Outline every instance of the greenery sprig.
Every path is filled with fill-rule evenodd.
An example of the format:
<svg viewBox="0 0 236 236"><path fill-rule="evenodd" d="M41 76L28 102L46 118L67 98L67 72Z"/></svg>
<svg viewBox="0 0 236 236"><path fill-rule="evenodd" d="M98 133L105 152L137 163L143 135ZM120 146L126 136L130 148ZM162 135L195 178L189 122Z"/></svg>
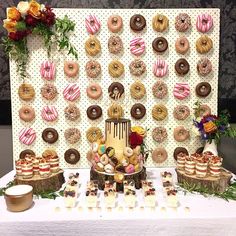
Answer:
<svg viewBox="0 0 236 236"><path fill-rule="evenodd" d="M13 181L11 181L7 183L5 187L0 188L0 196L3 196L7 188L8 189L10 187L14 186L15 184L15 182Z"/></svg>

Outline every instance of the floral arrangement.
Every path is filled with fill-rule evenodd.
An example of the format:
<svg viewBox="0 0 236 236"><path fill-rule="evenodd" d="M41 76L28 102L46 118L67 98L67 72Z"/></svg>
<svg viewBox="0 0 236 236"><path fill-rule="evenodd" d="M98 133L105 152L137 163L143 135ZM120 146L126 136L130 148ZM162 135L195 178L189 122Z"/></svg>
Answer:
<svg viewBox="0 0 236 236"><path fill-rule="evenodd" d="M16 7L7 8L7 18L3 22L3 27L8 31L8 35L2 39L2 44L6 52L11 59L15 60L17 68L17 72L19 72L20 77L24 79L27 75L26 66L28 62L29 58L29 51L27 47L27 35L39 35L43 37L44 43L45 48L46 46L48 57L50 58L52 50L52 46L55 45L58 51L67 50L68 54L72 54L76 59L78 58L77 49L69 42L69 33L73 32L75 27L75 23L73 22L66 16L62 19L57 18L51 7L40 4L34 0L29 1L31 2L24 1L20 1Z"/></svg>

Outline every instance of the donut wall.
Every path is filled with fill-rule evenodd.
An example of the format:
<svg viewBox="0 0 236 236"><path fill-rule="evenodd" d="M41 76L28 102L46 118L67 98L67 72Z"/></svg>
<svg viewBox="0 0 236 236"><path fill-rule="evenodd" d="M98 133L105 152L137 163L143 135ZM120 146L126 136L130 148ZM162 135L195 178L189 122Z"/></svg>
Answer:
<svg viewBox="0 0 236 236"><path fill-rule="evenodd" d="M31 36L27 39L30 50L30 62L28 66L29 77L24 82L31 84L35 91L35 98L29 102L21 100L18 94L18 90L22 82L17 75L15 63L10 61L12 108L13 144L14 160L18 159L21 152L26 149L32 149L39 157L46 148L55 148L60 158L60 166L66 168L84 168L89 167L86 157L86 153L91 148L86 136L86 132L90 127L95 126L105 130L105 121L108 117L107 110L115 101L109 96L108 88L114 81L122 84L124 88L124 93L116 102L124 108L124 118L130 119L132 126L140 125L150 130L145 141L149 148L163 147L167 150L168 158L164 163L158 164L154 163L150 155L147 162L147 167L174 166L173 152L176 147L186 147L190 152L194 152L201 144L198 138L191 132L194 103L198 100L210 107L213 114L217 113L218 68L219 58L219 41L220 9L214 9L54 9L57 16L62 18L66 13L76 24L75 35L71 35L71 39L78 50L79 56L78 62L79 72L75 78L70 78L64 74L64 61L75 60L65 55L59 54L56 50L50 60L54 62L56 71L55 78L49 81L42 78L40 73L41 63L48 61L47 54L40 37ZM100 42L102 51L95 56L88 55L85 50L85 43L89 36L85 26L85 20L90 14L95 15L101 22L101 30L94 35ZM196 27L197 15L206 13L212 16L214 26L206 33L199 32ZM108 30L107 23L108 17L113 14L119 14L123 20L123 30L117 33L113 33ZM178 32L175 27L175 18L181 13L187 13L191 19L191 27L185 32ZM162 32L158 32L153 29L152 20L156 14L164 14L169 20L169 28ZM134 32L130 27L130 18L136 14L140 14L146 18L146 26L141 32ZM118 54L110 53L108 49L108 41L111 35L118 35L123 43L123 51ZM89 60L96 60L101 66L101 74L96 78L89 78L84 67ZM19 134L23 128L32 128L36 134L36 138L31 145L27 145L19 141ZM24 105L31 105L35 111L35 117L31 122L26 122L20 119L18 111ZM79 162L75 165L68 164L64 158L64 153L70 148L76 148L80 153L81 157ZM142 60L146 66L146 72L139 76L132 75L129 66L136 58ZM209 74L204 76L200 75L197 69L197 64L200 58L208 58L212 65L212 70ZM108 65L113 60L118 60L124 65L124 72L118 79L108 71ZM130 89L132 84L138 81L145 85L146 95L140 99L135 99L131 94ZM70 121L65 117L64 110L69 104L74 104L80 109L80 118L74 121ZM46 121L41 117L41 112L47 105L55 107L59 115L55 121ZM175 45L176 40L183 35L189 40L189 51L183 55L176 52ZM67 86L79 86L80 96L72 103L62 95ZM182 142L176 141L173 134L174 130L177 126L183 126L190 131L190 138ZM81 137L77 143L70 144L63 134L67 128L76 128L80 131ZM98 83L102 89L102 96L97 99L92 99L87 96L86 89L93 82ZM164 37L168 43L167 51L157 54L153 49L152 44L156 37ZM58 89L54 99L47 100L41 96L41 89L46 84L52 84ZM58 140L52 144L46 143L42 138L42 132L47 128L54 128L58 134ZM184 120L179 120L174 117L173 112L177 105L186 105L190 110L190 115ZM196 50L196 41L201 37L206 35L212 40L213 46L209 52L201 54L200 50L205 50L206 44ZM131 115L131 107L137 103L142 104L146 109L146 114L141 120L134 119ZM142 41L145 41L145 51L140 55L133 55L130 50L130 41L137 37L142 37L141 46L133 50L142 51ZM152 130L157 127L164 127L167 132L167 138L161 143L155 141L152 136ZM86 109L92 105L99 105L102 109L102 116L94 120L88 118ZM163 82L167 85L167 94L162 97L159 92L159 99L153 95L153 84ZM152 113L154 105L164 105L167 110L167 115L162 121ZM205 97L197 97L195 90L197 85L202 82L208 82L211 86L211 93L206 96L204 86L199 89ZM167 74L163 76L163 71L153 73L153 65L164 61L168 66ZM156 47L163 46L163 42L156 42ZM178 95L174 96L173 91L183 91ZM186 60L189 66L189 70L186 74ZM186 91L188 96L183 98ZM177 67L178 74L175 67L177 61ZM181 57L185 60L178 61ZM136 115L140 115L138 111Z"/></svg>

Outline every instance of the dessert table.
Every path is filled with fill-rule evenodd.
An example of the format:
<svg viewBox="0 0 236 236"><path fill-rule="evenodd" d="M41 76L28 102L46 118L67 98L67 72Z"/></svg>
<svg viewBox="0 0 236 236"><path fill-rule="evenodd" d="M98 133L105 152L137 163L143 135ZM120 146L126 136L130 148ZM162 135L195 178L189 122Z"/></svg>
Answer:
<svg viewBox="0 0 236 236"><path fill-rule="evenodd" d="M212 197L206 198L200 195L187 193L186 195L181 191L178 192L179 204L178 208L167 208L164 192L161 183L160 173L166 170L172 172L176 181L175 168L147 168L148 178L152 180L157 191L157 204L155 208L143 208L143 196L140 190L137 190L137 203L134 209L125 208L122 194L118 195L116 207L112 209L107 209L103 207L103 195L102 190L99 194L98 208L88 209L85 204L85 191L86 183L89 179L89 169L79 169L80 177L79 197L76 207L71 209L64 207L63 197L60 197L55 200L43 199L34 199L34 204L28 211L17 213L13 213L6 210L6 206L4 201L4 197L0 197L0 229L1 235L25 235L55 235L59 236L72 235L136 235L179 235L183 236L196 235L221 235L235 235L236 229L236 201L228 201ZM13 179L15 171L12 171L0 179L0 188ZM64 174L67 179L69 173L76 171L67 169Z"/></svg>

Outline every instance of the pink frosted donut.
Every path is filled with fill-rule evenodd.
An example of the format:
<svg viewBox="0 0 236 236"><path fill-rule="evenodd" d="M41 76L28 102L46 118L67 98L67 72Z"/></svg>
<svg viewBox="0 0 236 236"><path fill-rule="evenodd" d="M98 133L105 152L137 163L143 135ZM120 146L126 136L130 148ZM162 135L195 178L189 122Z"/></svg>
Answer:
<svg viewBox="0 0 236 236"><path fill-rule="evenodd" d="M53 80L55 76L55 74L56 68L54 63L52 62L46 61L42 63L41 66L40 71L41 77L42 77L47 80Z"/></svg>
<svg viewBox="0 0 236 236"><path fill-rule="evenodd" d="M97 83L91 83L87 88L86 90L87 94L88 97L93 99L97 99L101 97L102 93L102 89L100 85Z"/></svg>
<svg viewBox="0 0 236 236"><path fill-rule="evenodd" d="M174 89L173 93L176 98L182 100L189 96L190 92L190 88L188 84L186 83L176 83L174 87Z"/></svg>
<svg viewBox="0 0 236 236"><path fill-rule="evenodd" d="M130 41L130 49L131 53L137 56L142 55L145 50L145 43L143 39L144 38L138 37L135 38Z"/></svg>
<svg viewBox="0 0 236 236"><path fill-rule="evenodd" d="M158 59L157 60L153 65L153 74L157 77L164 77L167 73L168 69L168 65L164 60Z"/></svg>
<svg viewBox="0 0 236 236"><path fill-rule="evenodd" d="M130 164L129 165L125 167L125 172L129 174L136 172L135 171L134 165Z"/></svg>
<svg viewBox="0 0 236 236"><path fill-rule="evenodd" d="M86 17L85 22L86 28L88 33L93 35L97 33L100 30L101 24L100 20L94 15L90 15Z"/></svg>
<svg viewBox="0 0 236 236"><path fill-rule="evenodd" d="M78 85L76 84L70 84L64 89L63 94L64 98L69 101L73 101L79 98L80 96L80 90Z"/></svg>
<svg viewBox="0 0 236 236"><path fill-rule="evenodd" d="M42 118L47 121L51 122L56 120L58 116L58 113L56 108L54 107L56 106L52 106L48 105L49 106L46 106L42 109L41 114Z"/></svg>
<svg viewBox="0 0 236 236"><path fill-rule="evenodd" d="M213 25L213 21L212 17L208 14L201 14L203 15L198 15L196 23L196 27L199 32L205 33L209 31L212 27Z"/></svg>
<svg viewBox="0 0 236 236"><path fill-rule="evenodd" d="M108 19L107 24L108 28L111 32L115 33L119 32L122 28L123 26L123 22L122 18L118 15L111 15Z"/></svg>
<svg viewBox="0 0 236 236"><path fill-rule="evenodd" d="M24 128L20 131L19 136L19 138L20 142L26 145L30 145L35 141L36 137L36 131L35 133L34 129L30 128Z"/></svg>

